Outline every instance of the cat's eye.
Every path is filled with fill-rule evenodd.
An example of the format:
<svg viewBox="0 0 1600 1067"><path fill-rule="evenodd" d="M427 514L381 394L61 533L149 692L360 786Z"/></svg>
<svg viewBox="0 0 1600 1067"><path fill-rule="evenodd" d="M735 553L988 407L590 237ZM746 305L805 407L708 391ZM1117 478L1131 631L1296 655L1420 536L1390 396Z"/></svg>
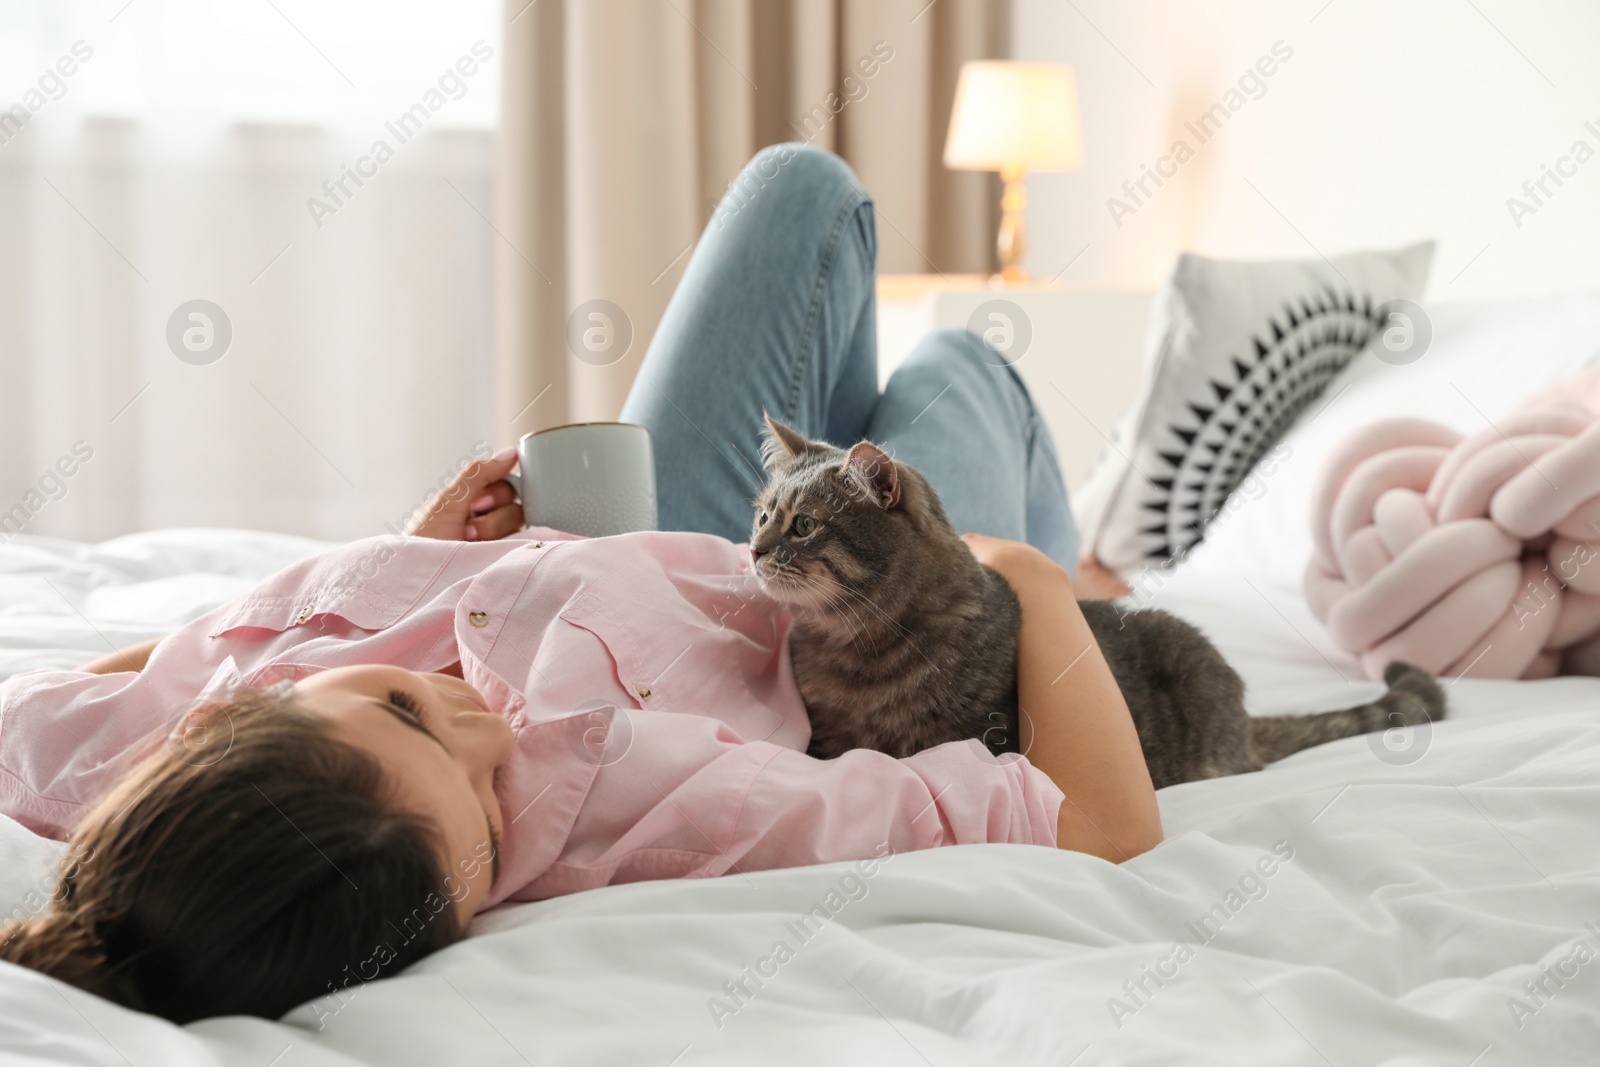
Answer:
<svg viewBox="0 0 1600 1067"><path fill-rule="evenodd" d="M758 525L765 526L769 520L769 513L763 510L759 514L758 521Z"/></svg>
<svg viewBox="0 0 1600 1067"><path fill-rule="evenodd" d="M817 528L817 521L812 517L805 514L795 517L791 525L791 530L796 536L803 537L810 536Z"/></svg>

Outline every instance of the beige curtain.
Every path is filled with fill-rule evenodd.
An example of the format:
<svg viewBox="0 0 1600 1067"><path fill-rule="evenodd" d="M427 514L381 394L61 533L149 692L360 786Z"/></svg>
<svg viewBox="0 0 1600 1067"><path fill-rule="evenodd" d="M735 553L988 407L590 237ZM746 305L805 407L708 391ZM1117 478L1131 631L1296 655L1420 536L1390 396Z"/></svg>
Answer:
<svg viewBox="0 0 1600 1067"><path fill-rule="evenodd" d="M506 0L502 121L496 170L497 287L496 434L502 440L561 422L614 418L700 231L729 182L757 149L775 142L802 139L837 152L851 163L877 202L881 272L982 271L992 269L999 186L991 174L949 172L939 163L958 70L964 59L999 57L1008 33L1004 0ZM567 350L567 318L575 308L599 298L621 307L634 334L626 354L612 363L577 359Z"/></svg>

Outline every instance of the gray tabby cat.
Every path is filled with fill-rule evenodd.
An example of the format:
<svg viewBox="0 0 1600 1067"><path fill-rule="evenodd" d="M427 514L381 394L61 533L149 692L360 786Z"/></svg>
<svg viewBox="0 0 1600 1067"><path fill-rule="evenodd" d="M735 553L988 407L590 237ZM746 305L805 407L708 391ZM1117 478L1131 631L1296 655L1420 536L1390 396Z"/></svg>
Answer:
<svg viewBox="0 0 1600 1067"><path fill-rule="evenodd" d="M996 753L1017 750L1016 648L1020 608L1006 580L978 563L949 523L935 492L921 474L865 440L847 451L805 437L768 416L762 456L772 476L757 502L751 545L755 571L767 592L789 609L794 620L790 648L796 679L813 726L810 754L829 759L858 746L902 757L947 741L977 737ZM1384 672L1389 692L1370 704L1318 714L1252 718L1244 711L1244 683L1207 638L1193 626L1159 609L1123 611L1107 600L1079 603L1131 710L1155 787L1254 770L1315 744L1397 725L1419 725L1445 715L1444 694L1429 672L1397 661Z"/></svg>

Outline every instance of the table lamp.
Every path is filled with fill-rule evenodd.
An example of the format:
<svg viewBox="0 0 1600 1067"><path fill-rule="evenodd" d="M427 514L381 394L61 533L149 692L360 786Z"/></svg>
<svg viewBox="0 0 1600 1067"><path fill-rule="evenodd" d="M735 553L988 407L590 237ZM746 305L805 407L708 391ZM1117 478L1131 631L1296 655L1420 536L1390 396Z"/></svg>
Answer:
<svg viewBox="0 0 1600 1067"><path fill-rule="evenodd" d="M961 68L943 158L944 165L953 169L999 171L1004 182L997 247L1001 269L998 277L1008 283L1028 280L1020 263L1024 250L1023 215L1026 201L1024 179L1028 171L1065 171L1077 169L1083 161L1078 101L1073 73L1066 65L1001 61L968 61Z"/></svg>

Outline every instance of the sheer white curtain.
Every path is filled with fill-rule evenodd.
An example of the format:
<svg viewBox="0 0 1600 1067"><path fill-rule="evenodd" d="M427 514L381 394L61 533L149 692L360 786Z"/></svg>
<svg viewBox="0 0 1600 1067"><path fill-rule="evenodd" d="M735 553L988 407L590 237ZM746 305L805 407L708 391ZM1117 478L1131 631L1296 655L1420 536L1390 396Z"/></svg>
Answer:
<svg viewBox="0 0 1600 1067"><path fill-rule="evenodd" d="M95 541L139 529L180 525L242 526L341 539L382 532L473 452L506 443L492 439L493 258L492 173L501 63L498 0L453 0L452 4L290 0L242 4L177 0L107 0L103 3L0 3L0 541L17 532ZM224 316L232 338L218 358Z"/></svg>

